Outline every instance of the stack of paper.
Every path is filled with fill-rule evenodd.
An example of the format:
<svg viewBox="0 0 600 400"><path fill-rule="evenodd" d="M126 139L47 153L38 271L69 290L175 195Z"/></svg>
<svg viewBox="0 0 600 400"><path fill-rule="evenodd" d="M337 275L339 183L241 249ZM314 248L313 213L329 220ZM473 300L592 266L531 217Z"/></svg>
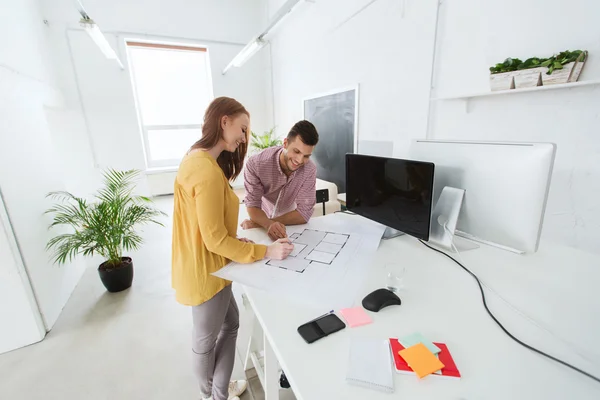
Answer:
<svg viewBox="0 0 600 400"><path fill-rule="evenodd" d="M443 343L434 343L428 340L422 335L417 333L400 339L390 338L389 343L394 361L396 372L401 373L415 374L420 378L424 377L431 374L438 376L454 378L461 378L460 373L447 346ZM415 342L416 338L420 341Z"/></svg>
<svg viewBox="0 0 600 400"><path fill-rule="evenodd" d="M404 348L409 348L417 344L422 343L431 353L436 354L440 353L440 348L435 345L421 334L417 332L407 336L398 339Z"/></svg>
<svg viewBox="0 0 600 400"><path fill-rule="evenodd" d="M427 348L423 343L419 343L410 347L400 351L399 354L415 372L419 378L422 378L437 371L442 369L444 366L434 354L430 351Z"/></svg>
<svg viewBox="0 0 600 400"><path fill-rule="evenodd" d="M393 375L389 353L389 347L386 340L361 338L354 338L351 342L349 359L346 379L348 383L390 393L394 393L394 386Z"/></svg>

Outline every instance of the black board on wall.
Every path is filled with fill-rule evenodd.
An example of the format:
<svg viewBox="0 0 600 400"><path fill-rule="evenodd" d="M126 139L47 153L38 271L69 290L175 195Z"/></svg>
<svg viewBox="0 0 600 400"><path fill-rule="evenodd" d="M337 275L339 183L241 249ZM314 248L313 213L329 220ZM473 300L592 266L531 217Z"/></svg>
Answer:
<svg viewBox="0 0 600 400"><path fill-rule="evenodd" d="M357 88L355 88L322 95L304 100L304 118L314 124L319 134L319 142L315 149L311 158L317 166L317 178L337 184L338 193L345 193L346 189L345 178L345 154L350 153L355 153L357 144L357 99L358 93Z"/></svg>

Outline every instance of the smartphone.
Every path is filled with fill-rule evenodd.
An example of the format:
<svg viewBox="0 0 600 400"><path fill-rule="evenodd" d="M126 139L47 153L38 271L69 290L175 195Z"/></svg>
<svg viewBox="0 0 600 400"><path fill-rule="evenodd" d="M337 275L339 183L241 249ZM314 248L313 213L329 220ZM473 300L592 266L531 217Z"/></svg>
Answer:
<svg viewBox="0 0 600 400"><path fill-rule="evenodd" d="M301 325L297 330L301 337L308 343L312 343L320 339L347 327L342 320L334 314L332 313L315 320Z"/></svg>

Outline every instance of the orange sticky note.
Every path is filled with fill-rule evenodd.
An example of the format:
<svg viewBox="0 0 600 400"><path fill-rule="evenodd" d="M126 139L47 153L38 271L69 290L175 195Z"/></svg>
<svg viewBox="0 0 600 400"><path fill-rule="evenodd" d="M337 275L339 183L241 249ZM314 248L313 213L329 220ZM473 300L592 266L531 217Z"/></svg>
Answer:
<svg viewBox="0 0 600 400"><path fill-rule="evenodd" d="M443 368L444 368L444 364L423 344L419 343L415 345L398 352L399 354L415 372L419 378L422 378Z"/></svg>

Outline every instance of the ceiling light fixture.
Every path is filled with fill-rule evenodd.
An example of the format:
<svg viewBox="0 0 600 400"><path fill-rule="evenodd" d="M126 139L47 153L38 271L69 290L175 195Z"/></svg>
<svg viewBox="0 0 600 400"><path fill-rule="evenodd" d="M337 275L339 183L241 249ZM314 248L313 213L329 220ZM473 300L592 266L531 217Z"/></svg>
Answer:
<svg viewBox="0 0 600 400"><path fill-rule="evenodd" d="M268 43L263 39L259 38L256 38L252 41L241 50L227 66L222 73L224 74L232 67L240 67L247 61L263 47Z"/></svg>
<svg viewBox="0 0 600 400"><path fill-rule="evenodd" d="M81 16L80 22L80 26L83 28L105 56L107 59L111 59L116 61L119 65L122 70L124 67L113 48L110 45L94 20L90 18L83 8L81 1L77 0L78 10Z"/></svg>
<svg viewBox="0 0 600 400"><path fill-rule="evenodd" d="M270 22L260 35L259 35L244 47L225 68L222 73L224 75L231 67L240 67L263 47L269 42L263 38L268 34L280 23L283 18L293 11L293 10L302 0L287 0L277 12L273 16ZM314 2L314 0L303 0L309 2Z"/></svg>

